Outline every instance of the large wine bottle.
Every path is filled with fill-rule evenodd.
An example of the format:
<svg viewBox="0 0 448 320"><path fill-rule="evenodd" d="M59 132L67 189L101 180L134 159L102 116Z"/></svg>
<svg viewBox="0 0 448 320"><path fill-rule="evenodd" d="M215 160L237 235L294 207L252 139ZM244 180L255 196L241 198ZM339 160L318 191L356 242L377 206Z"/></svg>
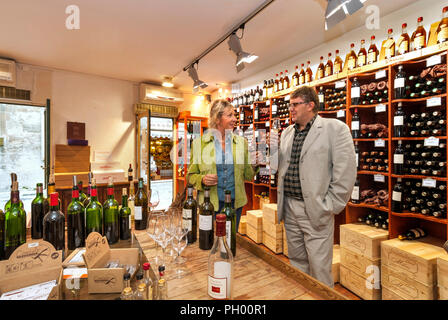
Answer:
<svg viewBox="0 0 448 320"><path fill-rule="evenodd" d="M148 212L148 198L146 193L144 189L143 178L139 178L138 189L135 198L135 205L134 209L135 211L134 216L135 230L145 230L147 226Z"/></svg>
<svg viewBox="0 0 448 320"><path fill-rule="evenodd" d="M36 188L36 196L33 200L31 204L31 235L32 239L41 239L43 236L43 220L45 213L46 215L45 209L49 206L44 204L48 201L43 196L43 183L37 183Z"/></svg>
<svg viewBox="0 0 448 320"><path fill-rule="evenodd" d="M208 294L212 299L223 300L228 300L232 299L233 277L233 260L234 258L226 240L226 214L218 214L216 217L216 234L215 241L209 255L208 264Z"/></svg>
<svg viewBox="0 0 448 320"><path fill-rule="evenodd" d="M54 246L56 250L62 250L63 260L65 257L65 218L63 213L59 209L59 200L58 193L50 193L50 211L45 215L43 225L43 240L50 242Z"/></svg>
<svg viewBox="0 0 448 320"><path fill-rule="evenodd" d="M197 203L193 197L193 185L188 183L187 188L187 198L183 205L183 210L182 214L183 226L188 229L187 239L189 244L196 242L197 238Z"/></svg>
<svg viewBox="0 0 448 320"><path fill-rule="evenodd" d="M122 205L120 211L120 239L122 240L126 240L130 239L131 235L131 229L132 225L131 220L131 210L128 205L128 201L127 190L128 189L124 188L122 190Z"/></svg>
<svg viewBox="0 0 448 320"><path fill-rule="evenodd" d="M5 259L8 259L15 249L26 242L26 213L21 205L18 186L18 181L13 181L11 191L10 205L8 209L5 213Z"/></svg>
<svg viewBox="0 0 448 320"><path fill-rule="evenodd" d="M398 178L393 190L392 199L392 211L397 213L401 213L403 209L402 203L403 193L403 189L401 183L402 183L402 179L400 178Z"/></svg>
<svg viewBox="0 0 448 320"><path fill-rule="evenodd" d="M107 189L107 198L103 205L103 213L104 233L109 243L109 244L113 244L119 241L119 206L118 201L114 199L114 187L112 178L109 178Z"/></svg>
<svg viewBox="0 0 448 320"><path fill-rule="evenodd" d="M0 261L5 259L5 214L0 208Z"/></svg>
<svg viewBox="0 0 448 320"><path fill-rule="evenodd" d="M235 211L232 207L231 200L231 190L225 190L225 197L224 206L221 212L226 215L226 237L227 243L232 252L233 256L236 257L236 215Z"/></svg>
<svg viewBox="0 0 448 320"><path fill-rule="evenodd" d="M97 195L97 190L95 178L91 178L90 200L88 205L86 208L86 232L85 237L87 238L91 232L97 232L103 235L102 213L103 209L101 204L98 200Z"/></svg>
<svg viewBox="0 0 448 320"><path fill-rule="evenodd" d="M13 183L17 181L17 175L15 173L11 173L11 189L12 191L12 187ZM5 214L6 212L10 207L11 205L11 198L6 204L4 208ZM21 207L22 209L23 207L23 203L20 199L19 201L20 201L19 203Z"/></svg>
<svg viewBox="0 0 448 320"><path fill-rule="evenodd" d="M210 201L210 187L204 187L204 201L201 205L199 209L199 248L204 250L208 250L212 248L213 244L214 237L213 222L214 206Z"/></svg>
<svg viewBox="0 0 448 320"><path fill-rule="evenodd" d="M68 250L73 250L79 247L85 247L85 238L84 234L85 232L84 219L85 209L81 201L80 197L80 193L78 188L79 184L77 184L77 177L73 175L72 199L67 208L67 246Z"/></svg>

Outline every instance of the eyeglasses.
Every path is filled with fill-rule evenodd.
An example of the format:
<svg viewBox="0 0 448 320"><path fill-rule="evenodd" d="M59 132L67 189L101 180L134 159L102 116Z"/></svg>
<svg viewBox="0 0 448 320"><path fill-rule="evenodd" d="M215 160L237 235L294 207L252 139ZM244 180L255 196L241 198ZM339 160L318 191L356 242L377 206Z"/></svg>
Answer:
<svg viewBox="0 0 448 320"><path fill-rule="evenodd" d="M294 108L300 105L304 104L308 104L308 102L299 102L295 103L290 103L290 106Z"/></svg>

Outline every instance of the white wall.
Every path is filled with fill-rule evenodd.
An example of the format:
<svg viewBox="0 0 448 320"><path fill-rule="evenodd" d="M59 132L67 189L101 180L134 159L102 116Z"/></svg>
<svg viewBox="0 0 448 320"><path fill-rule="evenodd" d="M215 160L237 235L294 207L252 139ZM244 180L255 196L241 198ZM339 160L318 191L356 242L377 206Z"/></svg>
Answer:
<svg viewBox="0 0 448 320"><path fill-rule="evenodd" d="M275 74L288 70L290 77L294 72L296 64L300 67L301 63L306 64L307 60L311 60L313 74L315 74L322 55L326 64L329 51L332 53L332 59L334 60L336 50L339 49L341 58L344 60L346 55L349 51L351 43L355 43L355 49L356 53L359 51L361 39L365 39L367 48L370 44L370 39L372 35L376 35L376 45L380 50L382 41L387 38L387 30L391 27L394 31L394 37L396 41L401 33L401 25L406 22L408 26L408 32L410 36L415 29L417 24L417 17L423 16L425 28L428 34L431 24L440 20L442 15L442 8L447 5L447 2L442 0L421 0L381 18L379 30L368 30L365 25L346 33L342 36L305 52L302 52L291 58L283 61L259 73L238 82L242 91L255 88L261 84L262 86L264 80L275 78ZM368 6L368 0L364 7Z"/></svg>

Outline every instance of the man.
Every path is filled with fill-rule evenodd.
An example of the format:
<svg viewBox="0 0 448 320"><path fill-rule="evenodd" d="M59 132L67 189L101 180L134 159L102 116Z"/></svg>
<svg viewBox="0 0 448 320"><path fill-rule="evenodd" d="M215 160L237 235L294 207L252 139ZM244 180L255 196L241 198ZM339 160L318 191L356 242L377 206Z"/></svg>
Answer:
<svg viewBox="0 0 448 320"><path fill-rule="evenodd" d="M291 264L306 273L333 288L332 264L334 229L334 214L338 214L342 211L350 197L357 176L354 146L350 131L346 124L336 119L326 119L317 115L319 102L317 94L312 87L301 87L292 93L290 100L290 109L292 120L296 123L290 126L282 132L278 153L278 162L271 157L271 168L278 170L278 193L277 202L279 224L283 219L287 236L288 254Z"/></svg>

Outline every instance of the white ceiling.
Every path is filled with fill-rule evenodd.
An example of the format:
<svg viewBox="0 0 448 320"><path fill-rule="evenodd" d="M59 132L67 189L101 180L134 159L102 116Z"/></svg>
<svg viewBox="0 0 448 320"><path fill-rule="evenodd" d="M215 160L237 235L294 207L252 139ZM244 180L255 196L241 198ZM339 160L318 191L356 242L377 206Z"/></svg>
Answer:
<svg viewBox="0 0 448 320"><path fill-rule="evenodd" d="M262 0L72 0L2 0L0 7L0 56L14 59L18 62L139 82L161 83L162 76L178 74L174 80L175 86L182 90L191 91L192 81L182 69L256 8L265 1ZM228 49L227 40L202 59L199 64L199 78L209 84L208 92L216 88L216 83L230 83L255 74L277 63L339 36L364 24L366 15L363 9L329 31L324 31L324 16L327 0L276 0L246 25L242 46L245 51L257 54L260 58L238 74L234 69L235 55ZM417 0L368 0L365 5L374 4L380 6L382 17ZM64 26L68 16L65 12L67 6L75 4L80 8L80 30L69 30Z"/></svg>

